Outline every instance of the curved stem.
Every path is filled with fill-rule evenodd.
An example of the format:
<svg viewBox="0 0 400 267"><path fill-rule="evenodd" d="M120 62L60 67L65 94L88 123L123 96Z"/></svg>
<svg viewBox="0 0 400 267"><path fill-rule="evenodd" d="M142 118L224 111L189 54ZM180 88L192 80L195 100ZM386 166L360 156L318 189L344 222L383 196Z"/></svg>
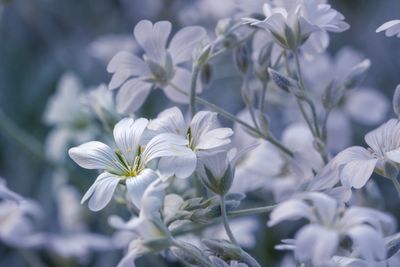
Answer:
<svg viewBox="0 0 400 267"><path fill-rule="evenodd" d="M193 66L193 71L191 81L190 100L190 104L191 116L193 117L196 113L196 89L197 79L199 74L199 70L200 70L198 63Z"/></svg>
<svg viewBox="0 0 400 267"><path fill-rule="evenodd" d="M238 245L238 244L230 228L228 219L226 210L225 201L225 196L223 195L220 196L221 204L221 216L224 227L227 234L230 240L233 244Z"/></svg>

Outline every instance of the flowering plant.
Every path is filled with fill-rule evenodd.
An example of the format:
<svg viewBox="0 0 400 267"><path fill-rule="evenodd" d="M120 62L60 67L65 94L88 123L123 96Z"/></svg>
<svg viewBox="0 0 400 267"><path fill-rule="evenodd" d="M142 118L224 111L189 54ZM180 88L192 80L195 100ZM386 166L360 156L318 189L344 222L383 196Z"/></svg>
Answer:
<svg viewBox="0 0 400 267"><path fill-rule="evenodd" d="M392 106L396 117L385 121L391 104L377 89L361 86L372 62L352 49L344 48L333 58L327 51L331 33L342 33L350 28L342 14L323 0L263 0L258 1L234 1L229 17L219 21L213 33L200 26L187 26L173 33L171 22L142 20L137 23L130 39L112 39L112 49L107 49L108 37L97 42L96 52L116 52L106 60L109 83L86 90L75 74L67 73L60 80L56 94L50 99L45 112L44 122L52 127L41 158L53 168L59 221L57 234L39 227L45 208L13 192L0 179L0 240L9 246L29 251L46 250L64 258L72 258L84 263L92 252L122 250L124 255L118 258L117 267L172 265L179 261L185 266L256 267L263 266L263 260L256 252L260 241L255 232L265 234L284 257L272 261L277 266L299 266L303 267L400 266L400 235L397 231L396 219L379 204L382 197L376 184L382 176L390 181L390 189L400 194L399 172L400 168L400 85L394 92ZM86 206L78 206L79 193L69 184L67 177L80 177L78 173L92 182L81 199L81 204L87 201L91 216L95 216L108 231L91 234L81 215ZM224 84L214 84L223 71L235 74L241 84L237 92L242 104L240 113L231 112L229 92ZM351 146L352 122L377 128L365 135L366 146ZM393 20L382 25L376 32L385 31L387 36L400 36L400 20ZM169 103L156 113L145 111L149 101L160 98ZM122 51L115 51L116 44L121 43ZM31 143L23 135L20 143ZM88 172L83 172L70 159ZM163 95L154 91L162 88Z"/></svg>

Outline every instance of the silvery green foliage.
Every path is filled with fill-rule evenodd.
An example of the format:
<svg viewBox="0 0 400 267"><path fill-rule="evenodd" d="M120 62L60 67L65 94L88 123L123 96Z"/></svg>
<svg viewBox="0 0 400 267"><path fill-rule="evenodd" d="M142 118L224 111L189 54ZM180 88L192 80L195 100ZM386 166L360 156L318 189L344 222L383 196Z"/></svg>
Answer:
<svg viewBox="0 0 400 267"><path fill-rule="evenodd" d="M374 172L390 180L400 193L400 184L397 179L400 166L400 123L398 118L386 119L390 102L376 89L361 85L371 65L370 61L353 49L343 48L333 56L326 52L330 32L341 33L349 28L341 13L322 0L259 0L228 3L224 15L215 27L215 37L200 26L189 26L173 32L171 22L140 20L134 28L134 39L126 36L106 36L89 45L92 55L108 63L107 70L112 76L108 85L101 85L87 92L76 77L68 73L63 76L55 94L49 101L44 119L52 129L48 137L48 150L59 156L69 146L68 156L81 168L98 171L88 175L92 183L82 198L92 212L107 209L108 223L115 231L112 237L88 232L80 213L86 208L77 205L78 192L64 182L56 183L59 224L57 233L38 230L34 227L40 208L11 191L0 180L0 240L10 246L41 247L65 258L86 258L89 252L117 248L125 252L117 267L133 267L139 257L160 255L168 264L178 260L190 266L255 267L262 266L261 260L243 249L258 248L258 234L271 233L264 228L273 228L275 238L281 239L275 249L288 251L280 266L396 266L400 263L399 242L395 219L381 209L382 195L374 184L368 182ZM236 68L226 70L241 78L242 110L235 114L227 102L225 107L214 105L215 99L204 100L202 93L203 85L211 85L215 73L225 68L218 59L230 53ZM139 111L154 88L161 88L170 104L156 116ZM378 127L364 136L368 147L350 146L353 120L364 125ZM390 21L376 31L386 31L387 36L399 35L399 21ZM204 1L195 5L201 15L205 7L222 5L213 1ZM284 221L299 221L294 223L291 231L282 231L280 224ZM393 110L399 115L399 93L397 88L393 100ZM213 95L225 99L227 92L219 87ZM269 218L250 216L262 213L270 213ZM51 162L63 162L50 154ZM54 165L56 178L59 165ZM191 18L197 22L202 15ZM105 219L96 213L96 218Z"/></svg>

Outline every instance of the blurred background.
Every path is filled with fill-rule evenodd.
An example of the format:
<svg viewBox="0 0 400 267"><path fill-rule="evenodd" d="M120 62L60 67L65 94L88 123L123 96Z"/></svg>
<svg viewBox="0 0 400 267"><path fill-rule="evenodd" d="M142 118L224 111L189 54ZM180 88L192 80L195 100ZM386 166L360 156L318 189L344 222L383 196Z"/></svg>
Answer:
<svg viewBox="0 0 400 267"><path fill-rule="evenodd" d="M203 26L213 33L216 21L229 15L232 11L226 0L112 0L0 0L0 176L5 178L9 187L20 194L37 200L48 212L48 218L52 218L52 211L56 209L51 197L57 197L57 193L53 193L55 175L61 175L39 154L46 151L46 138L54 126L46 122L45 113L50 97L55 93L61 77L67 72L75 75L81 81L83 90L102 83L108 83L111 75L106 72L106 66L112 55L123 48L135 51L136 47L131 34L134 26L139 20L148 19L152 21L165 20L171 21L176 32L182 26L195 24ZM400 0L336 0L329 3L344 15L351 28L342 34L331 34L331 42L329 52L334 53L344 46L354 48L371 60L372 66L364 85L377 89L389 98L400 81L400 38L385 38L383 34L375 34L376 28L386 21L400 18ZM61 266L113 266L121 255L113 252L101 253L85 262L77 260L59 260L53 261L51 253L44 252L40 255L44 263L52 267L56 261ZM212 87L217 89L221 83L231 93L216 102L225 106L233 112L238 111L244 107L239 98L240 78L234 75L228 76L220 75L220 78L213 81ZM19 254L7 246L0 244L0 266L37 266L31 258L15 260ZM150 117L154 116L167 105L165 97L156 91L139 113ZM66 179L77 188L81 195L90 184L92 180L81 173L74 175L75 165L66 158L65 165L72 170ZM106 224L107 211L95 214L87 213L87 221L91 228L104 233L112 232ZM255 258L265 257L265 262L272 264L274 259L273 242L262 240ZM356 130L353 138L354 144L363 144L362 136L373 128L356 124ZM390 183L380 182L379 186L384 193L396 198ZM46 220L45 228L58 229L53 220ZM393 202L388 201L385 207L399 215ZM227 59L226 74L231 67ZM205 94L212 95L212 89ZM14 254L12 261L9 256Z"/></svg>

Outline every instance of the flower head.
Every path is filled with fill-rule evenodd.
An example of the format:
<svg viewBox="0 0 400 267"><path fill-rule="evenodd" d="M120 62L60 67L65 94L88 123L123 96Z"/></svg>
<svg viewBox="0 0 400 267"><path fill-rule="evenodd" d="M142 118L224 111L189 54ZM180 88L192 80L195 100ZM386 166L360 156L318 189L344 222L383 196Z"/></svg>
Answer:
<svg viewBox="0 0 400 267"><path fill-rule="evenodd" d="M346 149L338 154L334 159L336 166L341 167L341 178L342 184L349 187L360 188L364 186L374 171L377 166L380 169L384 168L385 163L391 163L400 164L400 122L396 119L392 119L387 122L365 136L365 140L369 147L368 149L358 146L354 146ZM384 174L385 170L384 169L379 171Z"/></svg>
<svg viewBox="0 0 400 267"><path fill-rule="evenodd" d="M163 88L164 92L172 101L180 103L188 103L188 97L175 89L170 85L173 84L182 88L188 88L191 80L191 72L177 65L182 64L191 60L194 48L198 46L200 41L204 38L206 34L203 28L196 26L185 27L176 33L167 46L167 42L171 31L171 23L167 21L160 21L153 24L147 20L142 20L136 26L134 30L135 39L144 51L143 59L129 52L122 51L118 53L113 57L108 65L107 70L113 75L109 85L109 89L116 89L120 87L116 99L117 108L120 113L128 113L136 111L144 102L153 86L157 86Z"/></svg>
<svg viewBox="0 0 400 267"><path fill-rule="evenodd" d="M144 132L148 124L148 120L142 118L135 120L126 117L116 124L113 132L116 145L116 150L101 142L92 141L70 149L69 152L70 157L80 166L87 169L99 169L104 171L97 178L95 182L89 189L82 199L83 202L90 198L89 203L89 208L95 211L102 209L110 201L115 190L120 182L125 183L130 196L133 203L140 207L142 194L149 184L157 178L158 174L150 166L152 160L168 156L184 157L191 152L186 146L188 143L175 134L165 133L154 136L150 141L144 143ZM167 167L174 169L176 166L173 164Z"/></svg>
<svg viewBox="0 0 400 267"><path fill-rule="evenodd" d="M197 164L197 158L218 152L226 149L226 146L230 144L230 137L234 132L229 128L220 128L217 118L217 114L209 111L200 111L195 115L190 123L186 123L182 113L177 107L173 107L164 111L158 115L158 117L150 122L148 128L153 134L166 133L170 133L177 134L182 141L183 142L188 142L188 147L192 150L192 154L186 158L186 162L182 162L186 168L177 169L176 176L183 178L189 176L193 171ZM163 167L167 167L172 162L176 162L175 157L165 157L160 160L159 167L161 172L165 171Z"/></svg>
<svg viewBox="0 0 400 267"><path fill-rule="evenodd" d="M385 259L386 251L384 240L384 234L388 234L394 231L395 224L393 218L383 213L372 209L354 206L346 209L332 198L322 193L307 193L281 203L275 208L270 217L269 226L275 225L285 220L296 220L302 218L309 220L309 223L303 227L296 233L295 240L286 240L286 244L278 247L279 248L290 249L294 250L296 258L302 262L306 262L310 261L314 266L325 266L331 260L332 256L337 255L339 247L348 251L357 251L361 257L369 261L377 261ZM344 244L348 237L352 242L352 246L347 248Z"/></svg>

